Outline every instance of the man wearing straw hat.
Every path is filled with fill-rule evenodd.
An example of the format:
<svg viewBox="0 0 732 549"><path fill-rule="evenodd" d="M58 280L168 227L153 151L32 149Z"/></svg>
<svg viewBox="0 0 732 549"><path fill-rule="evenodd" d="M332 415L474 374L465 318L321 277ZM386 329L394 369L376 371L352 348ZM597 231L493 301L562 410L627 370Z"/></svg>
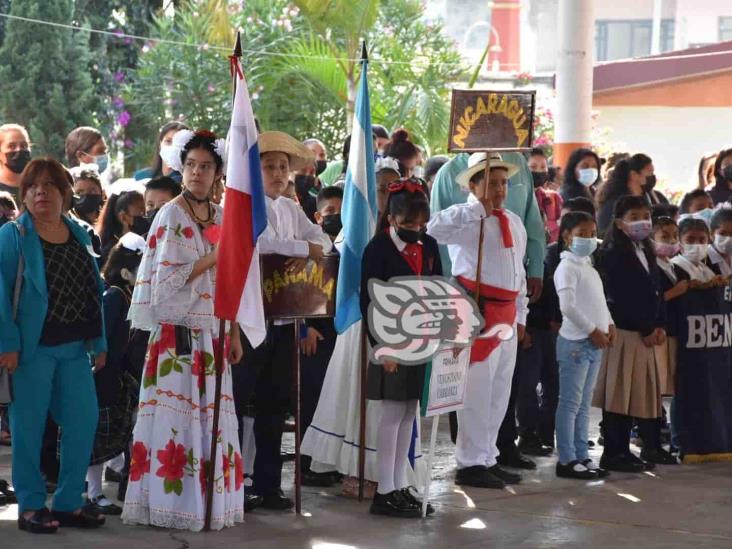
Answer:
<svg viewBox="0 0 732 549"><path fill-rule="evenodd" d="M456 458L458 467L456 484L497 489L520 482L521 476L506 471L497 464L498 451L496 444L499 429L507 409L518 343L523 337L528 307L525 271L523 261L526 249L527 235L521 219L515 214L503 208L508 188L508 179L518 171L518 167L503 160L498 153L490 153L489 175L486 179L486 153L477 153L470 156L467 169L458 175L457 182L472 192L467 203L454 205L433 215L428 224L428 233L448 248L453 274L470 295L479 295L478 301L486 321L486 331L500 331L495 337L479 337L472 345L464 409L458 411L459 430L457 440ZM501 329L500 325L512 326L512 330Z"/></svg>
<svg viewBox="0 0 732 549"><path fill-rule="evenodd" d="M254 349L244 340L244 356L239 368L234 368L234 389L238 417L244 416L253 396L256 413L253 426L256 449L253 471L253 492L262 496L262 507L277 510L287 510L293 506L293 501L284 496L280 488L282 465L280 450L283 425L290 408L290 396L292 387L294 343L292 321L275 320L269 324L265 342ZM319 259L332 250L331 240L320 227L309 221L301 208L293 201L281 195L287 186L291 172L298 170L314 162L313 154L303 145L288 134L276 130L260 133L258 142L267 213L268 225L258 242L260 254L280 254L291 258L287 263L288 272L295 273L305 268L308 259Z"/></svg>

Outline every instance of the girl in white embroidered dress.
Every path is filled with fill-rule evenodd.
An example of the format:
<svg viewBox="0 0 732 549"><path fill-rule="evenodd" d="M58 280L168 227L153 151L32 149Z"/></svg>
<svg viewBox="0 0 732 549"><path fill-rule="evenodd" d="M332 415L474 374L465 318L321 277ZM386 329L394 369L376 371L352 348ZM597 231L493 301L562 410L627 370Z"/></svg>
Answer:
<svg viewBox="0 0 732 549"><path fill-rule="evenodd" d="M184 193L164 206L156 217L147 239L147 247L138 275L129 315L133 327L151 332L141 390L137 422L134 432L129 481L122 519L126 524L143 524L199 531L204 525L207 475L211 465L210 452L215 382L215 354L218 322L214 315L215 271L219 230L223 211L209 200L211 188L223 172L222 147L211 132L182 130L175 135L173 145L176 155L165 161L183 174ZM243 468L238 437L238 425L232 397L231 364L240 361L242 352L238 326L234 324L229 331L230 339L223 365L221 409L216 460L212 520L212 529L220 529L243 520Z"/></svg>

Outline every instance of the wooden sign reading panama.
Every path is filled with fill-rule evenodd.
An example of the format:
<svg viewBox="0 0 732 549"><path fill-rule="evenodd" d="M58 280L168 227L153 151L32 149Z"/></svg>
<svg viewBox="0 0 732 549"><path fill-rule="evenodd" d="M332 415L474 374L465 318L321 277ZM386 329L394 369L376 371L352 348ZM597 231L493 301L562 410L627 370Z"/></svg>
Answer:
<svg viewBox="0 0 732 549"><path fill-rule="evenodd" d="M322 317L333 317L335 313L336 284L339 261L339 255L329 255L319 262L309 260L306 268L298 273L290 273L285 265L289 257L275 254L266 254L260 256L263 301L265 317L269 319L288 319Z"/></svg>
<svg viewBox="0 0 732 549"><path fill-rule="evenodd" d="M450 152L477 152L489 150L513 150L530 148L533 144L533 124L535 105L535 91L527 91L453 90L451 112L450 135L448 147Z"/></svg>

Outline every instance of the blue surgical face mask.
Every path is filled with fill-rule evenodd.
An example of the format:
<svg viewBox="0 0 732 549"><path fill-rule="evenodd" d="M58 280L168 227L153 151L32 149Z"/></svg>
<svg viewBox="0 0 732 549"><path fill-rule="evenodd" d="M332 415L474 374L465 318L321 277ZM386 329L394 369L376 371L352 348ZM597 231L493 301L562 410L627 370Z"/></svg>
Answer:
<svg viewBox="0 0 732 549"><path fill-rule="evenodd" d="M589 186L593 184L597 180L599 173L597 169L593 168L586 169L578 169L579 174L578 180L581 184L585 186Z"/></svg>
<svg viewBox="0 0 732 549"><path fill-rule="evenodd" d="M696 218L704 220L707 226L711 226L711 220L714 214L714 210L710 208L705 209L697 212L691 215Z"/></svg>
<svg viewBox="0 0 732 549"><path fill-rule="evenodd" d="M579 257L589 257L597 248L597 238L593 237L589 238L574 236L569 249L573 254Z"/></svg>
<svg viewBox="0 0 732 549"><path fill-rule="evenodd" d="M94 157L94 163L96 163L98 167L100 174L106 170L108 166L109 162L109 158L108 154L99 155Z"/></svg>

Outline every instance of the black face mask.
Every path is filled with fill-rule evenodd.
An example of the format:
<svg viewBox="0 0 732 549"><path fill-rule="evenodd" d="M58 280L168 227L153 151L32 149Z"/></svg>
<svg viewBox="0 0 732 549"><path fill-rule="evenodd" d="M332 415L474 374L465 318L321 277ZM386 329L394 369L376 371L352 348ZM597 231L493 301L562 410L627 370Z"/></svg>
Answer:
<svg viewBox="0 0 732 549"><path fill-rule="evenodd" d="M732 165L728 165L722 170L722 174L726 181L732 181Z"/></svg>
<svg viewBox="0 0 732 549"><path fill-rule="evenodd" d="M159 208L157 208L145 213L144 217L150 224L151 225L155 218L155 217L159 211Z"/></svg>
<svg viewBox="0 0 732 549"><path fill-rule="evenodd" d="M326 169L327 165L327 161L325 160L316 160L316 175L319 175Z"/></svg>
<svg viewBox="0 0 732 549"><path fill-rule="evenodd" d="M416 243L420 241L425 233L425 231L423 230L416 231L402 228L397 228L397 235L400 239L406 243Z"/></svg>
<svg viewBox="0 0 732 549"><path fill-rule="evenodd" d="M87 194L79 196L74 196L73 200L74 208L79 215L90 215L99 212L103 204L103 198L101 195L93 194Z"/></svg>
<svg viewBox="0 0 732 549"><path fill-rule="evenodd" d="M295 180L295 184L296 190L298 197L304 198L307 197L309 190L315 186L315 177L308 175L296 175Z"/></svg>
<svg viewBox="0 0 732 549"><path fill-rule="evenodd" d="M332 237L336 237L340 233L342 226L341 214L334 214L330 215L323 216L322 221L322 228L325 233Z"/></svg>
<svg viewBox="0 0 732 549"><path fill-rule="evenodd" d="M651 191L655 186L657 182L657 179L655 175L649 175L647 176L646 177L646 181L644 186L644 190L647 192Z"/></svg>
<svg viewBox="0 0 732 549"><path fill-rule="evenodd" d="M532 174L534 189L542 186L547 182L549 173L545 172L538 172L532 171L531 174Z"/></svg>
<svg viewBox="0 0 732 549"><path fill-rule="evenodd" d="M26 149L17 151L5 153L6 160L5 165L13 172L20 175L31 159L30 152Z"/></svg>
<svg viewBox="0 0 732 549"><path fill-rule="evenodd" d="M133 222L130 228L131 231L141 236L145 236L149 230L151 225L151 221L144 216L137 216L133 218Z"/></svg>

